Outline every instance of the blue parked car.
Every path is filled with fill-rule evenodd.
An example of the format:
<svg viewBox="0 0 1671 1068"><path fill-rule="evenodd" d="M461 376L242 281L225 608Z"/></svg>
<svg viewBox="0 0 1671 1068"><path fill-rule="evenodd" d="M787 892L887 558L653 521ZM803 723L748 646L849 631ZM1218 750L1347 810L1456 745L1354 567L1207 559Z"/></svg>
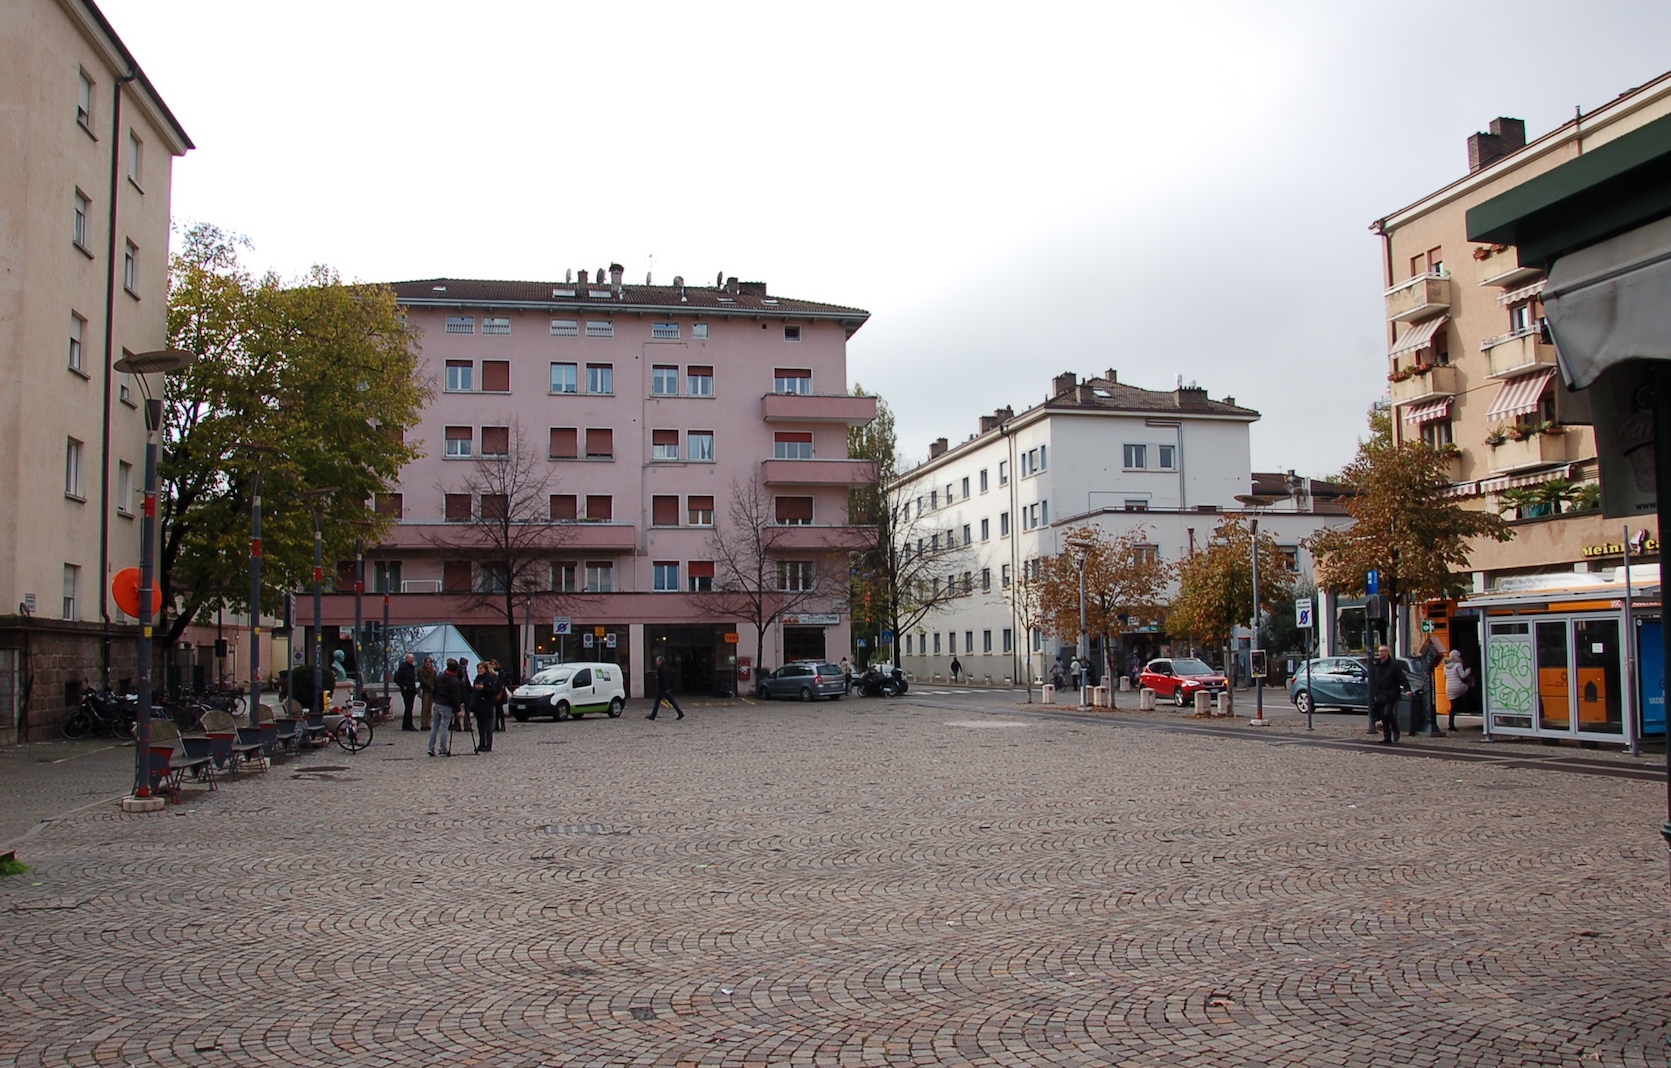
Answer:
<svg viewBox="0 0 1671 1068"><path fill-rule="evenodd" d="M1331 708L1354 711L1368 711L1368 673L1365 659L1358 657L1326 657L1311 660L1309 682L1304 661L1298 665L1288 683L1288 693L1292 702L1301 713L1308 713L1315 709ZM1415 692L1422 692L1428 680L1409 659L1394 658L1402 666Z"/></svg>

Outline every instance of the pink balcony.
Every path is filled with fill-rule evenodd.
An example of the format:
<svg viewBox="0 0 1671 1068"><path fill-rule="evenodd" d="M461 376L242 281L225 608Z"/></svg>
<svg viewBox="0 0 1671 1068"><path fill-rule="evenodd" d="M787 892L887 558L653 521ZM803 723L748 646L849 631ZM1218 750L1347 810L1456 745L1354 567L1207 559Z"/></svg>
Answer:
<svg viewBox="0 0 1671 1068"><path fill-rule="evenodd" d="M762 415L766 422L820 423L839 423L851 426L867 424L876 418L878 407L877 397L871 396L781 394L768 394L762 397Z"/></svg>
<svg viewBox="0 0 1671 1068"><path fill-rule="evenodd" d="M836 551L858 552L875 546L876 528L851 525L819 526L815 525L773 526L767 533L773 550Z"/></svg>
<svg viewBox="0 0 1671 1068"><path fill-rule="evenodd" d="M859 487L874 482L876 475L875 462L864 460L840 459L772 459L763 461L762 479L768 485Z"/></svg>

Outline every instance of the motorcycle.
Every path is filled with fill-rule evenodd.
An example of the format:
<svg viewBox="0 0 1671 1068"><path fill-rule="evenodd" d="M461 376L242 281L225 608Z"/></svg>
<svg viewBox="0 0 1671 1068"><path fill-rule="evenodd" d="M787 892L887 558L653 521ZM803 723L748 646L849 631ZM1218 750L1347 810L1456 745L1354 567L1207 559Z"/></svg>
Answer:
<svg viewBox="0 0 1671 1068"><path fill-rule="evenodd" d="M856 680L856 688L861 696L870 697L880 696L891 697L903 694L908 691L909 685L902 670L896 666L886 673L873 665Z"/></svg>

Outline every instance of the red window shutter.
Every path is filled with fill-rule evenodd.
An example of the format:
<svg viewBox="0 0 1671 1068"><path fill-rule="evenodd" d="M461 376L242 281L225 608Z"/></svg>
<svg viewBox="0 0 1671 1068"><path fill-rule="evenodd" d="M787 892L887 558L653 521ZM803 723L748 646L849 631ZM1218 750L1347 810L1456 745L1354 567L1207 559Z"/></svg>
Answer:
<svg viewBox="0 0 1671 1068"><path fill-rule="evenodd" d="M813 518L813 497L783 497L776 497L776 518L779 523L797 522L802 523L810 523Z"/></svg>
<svg viewBox="0 0 1671 1068"><path fill-rule="evenodd" d="M399 493L384 493L376 495L376 514L399 518L403 516L403 495Z"/></svg>
<svg viewBox="0 0 1671 1068"><path fill-rule="evenodd" d="M550 428L550 457L554 459L567 459L578 458L578 433L576 428Z"/></svg>
<svg viewBox="0 0 1671 1068"><path fill-rule="evenodd" d="M509 427L483 426L482 431L482 451L484 455L495 456L504 456L509 454Z"/></svg>
<svg viewBox="0 0 1671 1068"><path fill-rule="evenodd" d="M710 561L689 561L687 572L691 578L713 578L715 573L715 564Z"/></svg>
<svg viewBox="0 0 1671 1068"><path fill-rule="evenodd" d="M338 562L335 586L338 591L352 591L355 584L356 567L353 561Z"/></svg>
<svg viewBox="0 0 1671 1068"><path fill-rule="evenodd" d="M671 496L655 495L652 499L652 524L658 526L678 526L678 499L676 495Z"/></svg>
<svg viewBox="0 0 1671 1068"><path fill-rule="evenodd" d="M555 494L550 496L550 517L553 522L571 522L577 520L577 496L573 494Z"/></svg>
<svg viewBox="0 0 1671 1068"><path fill-rule="evenodd" d="M714 497L710 495L693 495L688 498L688 506L691 511L706 511L712 513L714 506Z"/></svg>
<svg viewBox="0 0 1671 1068"><path fill-rule="evenodd" d="M612 429L587 428L586 433L586 455L590 458L613 458L613 433Z"/></svg>
<svg viewBox="0 0 1671 1068"><path fill-rule="evenodd" d="M448 592L469 592L470 588L471 568L469 561L445 561L443 565L443 591Z"/></svg>
<svg viewBox="0 0 1671 1068"><path fill-rule="evenodd" d="M713 368L710 366L690 365L687 369L688 376L703 377L713 377Z"/></svg>
<svg viewBox="0 0 1671 1068"><path fill-rule="evenodd" d="M586 519L596 521L612 521L612 497L607 495L587 495L586 500Z"/></svg>
<svg viewBox="0 0 1671 1068"><path fill-rule="evenodd" d="M810 443L814 440L811 432L777 432L774 437L775 442L790 443Z"/></svg>
<svg viewBox="0 0 1671 1068"><path fill-rule="evenodd" d="M445 428L445 438L448 440L460 440L471 441L474 437L474 431L473 427L467 426L449 426Z"/></svg>
<svg viewBox="0 0 1671 1068"><path fill-rule="evenodd" d="M671 430L658 429L652 431L652 444L658 446L670 445L677 448L678 442L678 430Z"/></svg>
<svg viewBox="0 0 1671 1068"><path fill-rule="evenodd" d="M776 368L774 371L774 378L811 378L811 373L810 369L800 368Z"/></svg>
<svg viewBox="0 0 1671 1068"><path fill-rule="evenodd" d="M484 360L482 364L482 390L490 392L510 392L510 363L506 361Z"/></svg>
<svg viewBox="0 0 1671 1068"><path fill-rule="evenodd" d="M471 495L467 493L463 494L447 493L445 497L445 505L444 518L448 521L460 522L472 519Z"/></svg>
<svg viewBox="0 0 1671 1068"><path fill-rule="evenodd" d="M503 494L482 494L481 499L481 514L484 519L500 520L506 518L508 511L508 496Z"/></svg>

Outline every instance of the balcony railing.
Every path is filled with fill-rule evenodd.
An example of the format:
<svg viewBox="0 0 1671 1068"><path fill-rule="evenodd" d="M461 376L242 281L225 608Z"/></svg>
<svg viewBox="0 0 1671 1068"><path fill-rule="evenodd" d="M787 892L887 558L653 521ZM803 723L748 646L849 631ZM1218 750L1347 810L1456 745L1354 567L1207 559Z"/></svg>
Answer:
<svg viewBox="0 0 1671 1068"><path fill-rule="evenodd" d="M1458 394L1456 367L1447 365L1428 365L1420 373L1390 383L1391 400L1396 405L1406 405Z"/></svg>
<svg viewBox="0 0 1671 1068"><path fill-rule="evenodd" d="M1566 432L1551 434L1535 432L1521 440L1506 439L1491 449L1488 468L1495 474L1564 463L1568 461L1571 434Z"/></svg>
<svg viewBox="0 0 1671 1068"><path fill-rule="evenodd" d="M768 485L791 485L857 487L875 481L876 467L873 461L845 459L808 459L804 460L773 459L762 461L763 482Z"/></svg>
<svg viewBox="0 0 1671 1068"><path fill-rule="evenodd" d="M1488 339L1480 345L1488 357L1488 378L1508 377L1541 367L1556 367L1556 353L1553 345L1542 343L1538 327L1529 327L1522 330Z"/></svg>
<svg viewBox="0 0 1671 1068"><path fill-rule="evenodd" d="M875 396L774 394L762 396L762 416L766 422L818 422L863 425L875 419L878 409L878 402Z"/></svg>
<svg viewBox="0 0 1671 1068"><path fill-rule="evenodd" d="M402 581L400 593L405 594L419 594L438 593L442 591L442 579L412 579Z"/></svg>
<svg viewBox="0 0 1671 1068"><path fill-rule="evenodd" d="M1429 272L1416 276L1385 291L1386 315L1389 321L1404 322L1420 320L1449 311L1451 278L1448 273Z"/></svg>
<svg viewBox="0 0 1671 1068"><path fill-rule="evenodd" d="M766 533L773 550L847 551L855 552L874 547L876 543L876 528L855 525L809 525L774 526Z"/></svg>

